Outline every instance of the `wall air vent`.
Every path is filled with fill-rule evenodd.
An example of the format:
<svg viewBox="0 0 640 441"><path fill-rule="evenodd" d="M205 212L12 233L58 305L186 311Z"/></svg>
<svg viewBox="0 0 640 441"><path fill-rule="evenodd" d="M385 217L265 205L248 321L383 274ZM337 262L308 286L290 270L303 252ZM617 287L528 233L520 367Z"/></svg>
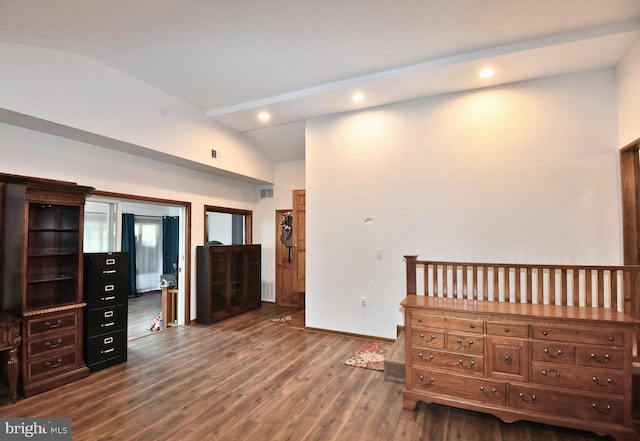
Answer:
<svg viewBox="0 0 640 441"><path fill-rule="evenodd" d="M272 198L273 196L273 188L264 188L260 190L260 197L261 199L268 198Z"/></svg>
<svg viewBox="0 0 640 441"><path fill-rule="evenodd" d="M213 159L217 159L218 158L218 154L217 150L213 149L211 151L211 156Z"/></svg>

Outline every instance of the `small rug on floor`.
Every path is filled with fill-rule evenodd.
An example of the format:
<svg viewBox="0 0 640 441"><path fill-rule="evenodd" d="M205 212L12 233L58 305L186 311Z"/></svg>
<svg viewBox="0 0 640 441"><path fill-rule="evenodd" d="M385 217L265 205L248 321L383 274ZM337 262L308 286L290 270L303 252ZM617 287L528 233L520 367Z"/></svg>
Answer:
<svg viewBox="0 0 640 441"><path fill-rule="evenodd" d="M292 320L292 317L289 315L285 316L284 316L272 319L272 322L284 323Z"/></svg>
<svg viewBox="0 0 640 441"><path fill-rule="evenodd" d="M387 354L390 349L391 345L389 344L377 342L366 342L359 345L359 346L352 357L345 361L345 365L380 371L384 371L384 361Z"/></svg>

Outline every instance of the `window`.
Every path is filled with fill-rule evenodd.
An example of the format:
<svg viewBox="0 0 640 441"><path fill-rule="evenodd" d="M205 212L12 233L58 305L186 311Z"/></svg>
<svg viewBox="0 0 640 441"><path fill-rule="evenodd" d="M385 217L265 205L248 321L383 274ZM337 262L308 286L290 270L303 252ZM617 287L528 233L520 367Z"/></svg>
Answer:
<svg viewBox="0 0 640 441"><path fill-rule="evenodd" d="M136 284L138 292L144 292L158 289L161 280L163 251L162 242L162 218L151 216L140 216L136 215L134 224L136 240Z"/></svg>
<svg viewBox="0 0 640 441"><path fill-rule="evenodd" d="M117 204L108 202L92 201L86 201L85 207L83 250L86 253L113 252L117 250Z"/></svg>

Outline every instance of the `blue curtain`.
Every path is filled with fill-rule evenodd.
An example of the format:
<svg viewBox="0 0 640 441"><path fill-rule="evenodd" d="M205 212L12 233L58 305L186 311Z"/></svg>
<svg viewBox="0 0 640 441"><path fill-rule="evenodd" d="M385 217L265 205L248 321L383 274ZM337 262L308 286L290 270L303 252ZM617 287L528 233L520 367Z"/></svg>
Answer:
<svg viewBox="0 0 640 441"><path fill-rule="evenodd" d="M176 274L176 285L177 283L177 272L179 248L179 217L164 216L162 226L163 259L163 274Z"/></svg>
<svg viewBox="0 0 640 441"><path fill-rule="evenodd" d="M137 292L136 281L136 249L135 226L135 219L133 214L122 213L122 227L121 250L129 253L129 297L135 297L139 296Z"/></svg>

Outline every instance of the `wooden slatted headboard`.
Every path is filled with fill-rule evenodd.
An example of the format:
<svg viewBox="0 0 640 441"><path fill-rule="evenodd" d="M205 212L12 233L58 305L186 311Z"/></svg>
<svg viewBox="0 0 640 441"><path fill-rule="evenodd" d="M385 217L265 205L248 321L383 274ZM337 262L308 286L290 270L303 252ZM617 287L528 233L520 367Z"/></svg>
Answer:
<svg viewBox="0 0 640 441"><path fill-rule="evenodd" d="M530 265L522 264L453 262L418 260L418 255L405 255L406 271L407 295L420 295L474 300L587 307L612 308L630 315L640 319L640 266L590 266L568 265ZM637 343L634 357L638 360L638 345Z"/></svg>

